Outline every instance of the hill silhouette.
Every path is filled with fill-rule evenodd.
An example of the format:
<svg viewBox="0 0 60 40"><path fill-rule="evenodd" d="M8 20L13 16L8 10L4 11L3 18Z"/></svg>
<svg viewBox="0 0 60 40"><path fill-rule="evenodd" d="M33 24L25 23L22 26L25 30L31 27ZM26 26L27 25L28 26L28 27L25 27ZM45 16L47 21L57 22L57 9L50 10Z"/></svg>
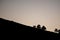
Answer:
<svg viewBox="0 0 60 40"><path fill-rule="evenodd" d="M30 33L35 33L33 32L40 34L37 36L40 36L40 38L45 38L45 40L59 40L60 39L59 34L52 32L46 31L39 29L28 26L20 23L18 23L11 21L1 18L0 19L0 32L6 32L4 33L8 32L11 33L15 32L19 33L24 32L25 33L29 32Z"/></svg>

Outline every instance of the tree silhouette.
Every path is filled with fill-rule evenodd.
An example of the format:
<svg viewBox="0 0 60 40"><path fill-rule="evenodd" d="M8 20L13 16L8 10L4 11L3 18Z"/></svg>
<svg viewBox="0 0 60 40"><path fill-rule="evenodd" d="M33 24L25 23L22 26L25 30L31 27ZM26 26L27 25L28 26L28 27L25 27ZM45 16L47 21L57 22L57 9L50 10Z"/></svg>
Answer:
<svg viewBox="0 0 60 40"><path fill-rule="evenodd" d="M60 35L60 28L58 31Z"/></svg>
<svg viewBox="0 0 60 40"><path fill-rule="evenodd" d="M54 31L57 32L58 32L58 31L57 27Z"/></svg>
<svg viewBox="0 0 60 40"><path fill-rule="evenodd" d="M33 27L36 28L35 24Z"/></svg>
<svg viewBox="0 0 60 40"><path fill-rule="evenodd" d="M60 34L60 29L58 30L57 28L54 30L55 32Z"/></svg>
<svg viewBox="0 0 60 40"><path fill-rule="evenodd" d="M41 29L41 25L38 24L37 27L39 29Z"/></svg>
<svg viewBox="0 0 60 40"><path fill-rule="evenodd" d="M44 26L42 26L42 30L46 30L46 27Z"/></svg>

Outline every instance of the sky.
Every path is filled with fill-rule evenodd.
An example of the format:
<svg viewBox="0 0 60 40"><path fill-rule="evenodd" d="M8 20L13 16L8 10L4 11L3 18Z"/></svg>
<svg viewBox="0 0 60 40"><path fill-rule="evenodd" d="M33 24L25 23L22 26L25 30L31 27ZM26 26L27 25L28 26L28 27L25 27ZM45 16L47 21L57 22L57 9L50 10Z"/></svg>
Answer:
<svg viewBox="0 0 60 40"><path fill-rule="evenodd" d="M60 0L0 0L0 18L4 18L10 20L20 23L31 26L40 24L41 26L45 25L48 31L54 31L55 28L60 29Z"/></svg>

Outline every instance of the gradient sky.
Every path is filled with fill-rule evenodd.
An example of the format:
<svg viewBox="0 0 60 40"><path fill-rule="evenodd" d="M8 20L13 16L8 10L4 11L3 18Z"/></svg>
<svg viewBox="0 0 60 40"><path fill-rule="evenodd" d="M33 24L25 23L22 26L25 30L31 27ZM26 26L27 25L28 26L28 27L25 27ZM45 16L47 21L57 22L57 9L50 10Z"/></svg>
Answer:
<svg viewBox="0 0 60 40"><path fill-rule="evenodd" d="M39 24L43 26L44 24L47 28L47 30L52 31L54 31L55 27L56 28L60 29L60 0L0 0L0 18L3 18L15 21L19 23L25 24L26 25L30 25L30 26Z"/></svg>

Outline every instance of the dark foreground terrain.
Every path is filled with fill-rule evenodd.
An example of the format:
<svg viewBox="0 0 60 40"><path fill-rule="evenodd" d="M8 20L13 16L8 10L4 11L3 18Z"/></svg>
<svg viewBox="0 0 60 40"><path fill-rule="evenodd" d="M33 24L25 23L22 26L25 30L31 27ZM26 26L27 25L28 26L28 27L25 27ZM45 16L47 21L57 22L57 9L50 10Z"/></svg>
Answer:
<svg viewBox="0 0 60 40"><path fill-rule="evenodd" d="M21 24L11 21L0 18L0 33L25 33L23 34L27 33L31 33L27 35L30 35L32 32L33 35L31 36L36 35L36 38L38 35L38 39L42 40L46 39L44 40L60 40L60 36L59 38L60 34L55 33L47 31L46 31L39 29L35 28L25 25ZM38 34L35 34L36 33Z"/></svg>

